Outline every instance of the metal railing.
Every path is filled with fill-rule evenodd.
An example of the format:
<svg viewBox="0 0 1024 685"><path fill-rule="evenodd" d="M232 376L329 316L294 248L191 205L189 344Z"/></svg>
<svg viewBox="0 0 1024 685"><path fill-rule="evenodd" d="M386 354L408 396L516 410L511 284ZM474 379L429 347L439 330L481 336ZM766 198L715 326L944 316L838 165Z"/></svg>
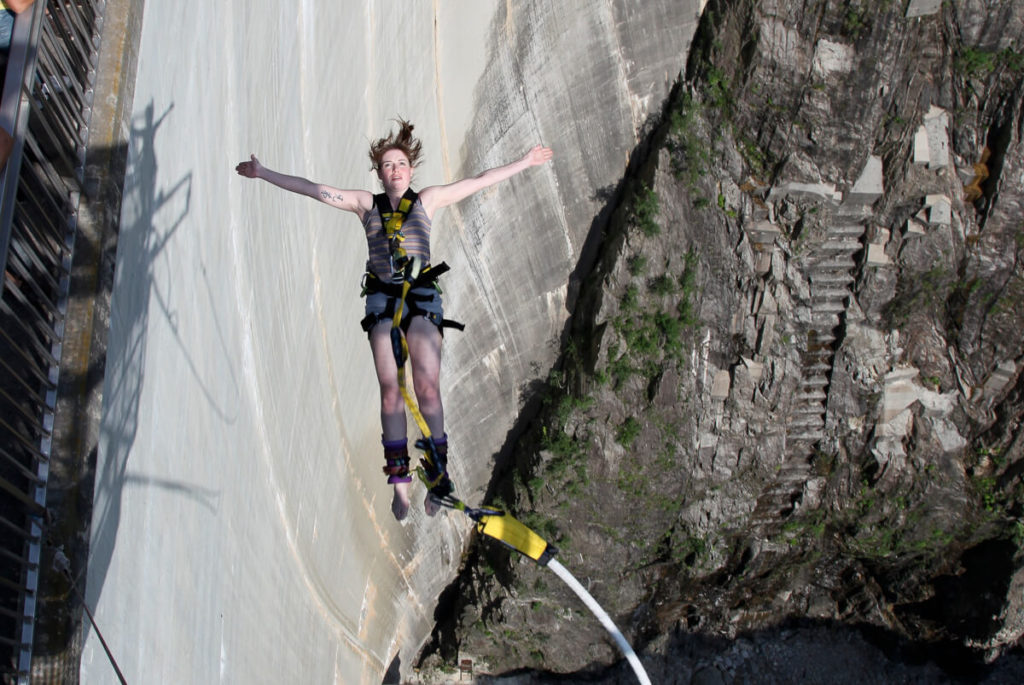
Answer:
<svg viewBox="0 0 1024 685"><path fill-rule="evenodd" d="M51 446L78 205L83 181L85 152L104 3L100 0L38 0L16 19L0 105L0 125L13 134L14 146L0 176L0 261L4 265L0 285L0 645L11 648L11 660L0 659L0 669L26 683L31 660Z"/></svg>

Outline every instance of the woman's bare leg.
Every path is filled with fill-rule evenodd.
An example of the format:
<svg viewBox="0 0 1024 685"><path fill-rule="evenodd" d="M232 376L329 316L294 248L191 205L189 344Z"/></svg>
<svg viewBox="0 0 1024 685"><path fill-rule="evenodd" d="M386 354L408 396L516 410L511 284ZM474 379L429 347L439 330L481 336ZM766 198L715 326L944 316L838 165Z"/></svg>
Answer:
<svg viewBox="0 0 1024 685"><path fill-rule="evenodd" d="M441 346L442 337L438 328L423 317L416 317L410 322L407 337L414 389L419 409L433 437L438 440L444 437L444 414L440 391ZM431 516L435 515L440 507L431 497L429 491L424 502L426 513Z"/></svg>
<svg viewBox="0 0 1024 685"><path fill-rule="evenodd" d="M390 320L379 322L370 332L370 343L381 396L381 407L380 411L383 441L403 440L407 432L405 407L398 382L397 367L394 357L390 338L391 324ZM395 483L392 505L392 512L397 520L403 520L407 515L410 503L410 483Z"/></svg>
<svg viewBox="0 0 1024 685"><path fill-rule="evenodd" d="M433 436L439 438L444 435L444 416L439 384L440 380L441 352L442 337L437 327L422 317L415 317L410 323L407 336L414 391L419 408Z"/></svg>

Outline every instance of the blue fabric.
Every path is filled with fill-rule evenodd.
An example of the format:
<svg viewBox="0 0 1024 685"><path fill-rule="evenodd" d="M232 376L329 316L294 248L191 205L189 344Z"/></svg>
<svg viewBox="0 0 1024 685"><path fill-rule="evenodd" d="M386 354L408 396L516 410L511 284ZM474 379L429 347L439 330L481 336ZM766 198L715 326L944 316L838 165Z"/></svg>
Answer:
<svg viewBox="0 0 1024 685"><path fill-rule="evenodd" d="M0 52L8 52L10 47L15 15L13 11L6 9L0 11Z"/></svg>
<svg viewBox="0 0 1024 685"><path fill-rule="evenodd" d="M415 302L417 308L428 313L437 315L439 321L443 316L443 311L441 295L435 287L431 286L410 289L410 296L406 302L406 313L408 313L411 296L418 296ZM365 314L383 315L387 308L388 298L386 294L380 292L366 295ZM418 299L424 297L430 299Z"/></svg>

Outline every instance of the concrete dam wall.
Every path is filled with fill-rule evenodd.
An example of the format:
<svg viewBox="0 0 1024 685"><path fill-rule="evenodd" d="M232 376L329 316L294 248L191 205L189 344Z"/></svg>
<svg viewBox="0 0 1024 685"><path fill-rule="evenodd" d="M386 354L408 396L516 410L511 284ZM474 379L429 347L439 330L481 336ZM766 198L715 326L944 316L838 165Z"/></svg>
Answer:
<svg viewBox="0 0 1024 685"><path fill-rule="evenodd" d="M147 2L142 25L113 297L86 598L128 682L299 682L378 683L389 666L405 673L432 627L436 599L457 568L470 525L462 515L424 516L418 486L409 519L393 521L382 467L377 392L358 294L366 253L365 238L353 216L234 174L234 166L254 152L268 167L343 188L377 189L366 153L369 140L385 133L396 115L413 120L427 155L413 186L443 183L516 159L538 141L555 149L555 159L442 212L435 220L433 254L453 267L443 279L447 315L467 323L466 332L446 336L442 375L453 478L463 500L478 504L530 380L545 376L567 317L572 275L608 188L616 186L651 114L656 115L683 65L703 2L694 1L371 2L233 0L189 5ZM96 634L88 632L80 670L83 683L116 682Z"/></svg>

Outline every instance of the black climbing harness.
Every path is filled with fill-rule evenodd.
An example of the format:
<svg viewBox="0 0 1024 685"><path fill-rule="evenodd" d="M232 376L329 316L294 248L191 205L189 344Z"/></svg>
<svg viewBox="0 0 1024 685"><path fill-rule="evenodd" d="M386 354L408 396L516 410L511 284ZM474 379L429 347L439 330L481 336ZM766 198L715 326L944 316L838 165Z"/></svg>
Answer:
<svg viewBox="0 0 1024 685"><path fill-rule="evenodd" d="M442 332L444 328L464 329L464 325L456 321L442 318L439 314L426 310L420 303L434 299L434 293L423 292L430 289L441 292L436 280L451 268L444 262L436 266L420 265L409 283L411 259L402 245L405 238L402 228L418 197L418 193L408 188L400 200L397 208L393 210L386 192L374 195L374 204L381 218L383 233L388 242L389 258L392 276L390 281L385 281L369 270L364 276L361 296L383 293L388 297L384 312L368 314L360 323L363 330L369 334L370 330L382 320L394 319L399 301L404 297L404 306L408 315L401 324L403 331L407 331L410 321L417 316L424 316Z"/></svg>
<svg viewBox="0 0 1024 685"><path fill-rule="evenodd" d="M461 331L466 327L460 322L444 318L436 312L432 312L423 307L421 303L431 301L434 296L433 290L440 294L440 289L436 282L439 277L451 269L443 262L435 266L427 266L422 269L420 274L412 284L406 297L406 314L401 324L402 330L407 332L411 320L417 316L425 317L443 333L443 328L454 328ZM383 312L367 314L359 323L367 334L382 320L393 319L405 283L384 281L371 272L367 272L364 276L361 296L367 296L383 292L387 297L387 303Z"/></svg>

